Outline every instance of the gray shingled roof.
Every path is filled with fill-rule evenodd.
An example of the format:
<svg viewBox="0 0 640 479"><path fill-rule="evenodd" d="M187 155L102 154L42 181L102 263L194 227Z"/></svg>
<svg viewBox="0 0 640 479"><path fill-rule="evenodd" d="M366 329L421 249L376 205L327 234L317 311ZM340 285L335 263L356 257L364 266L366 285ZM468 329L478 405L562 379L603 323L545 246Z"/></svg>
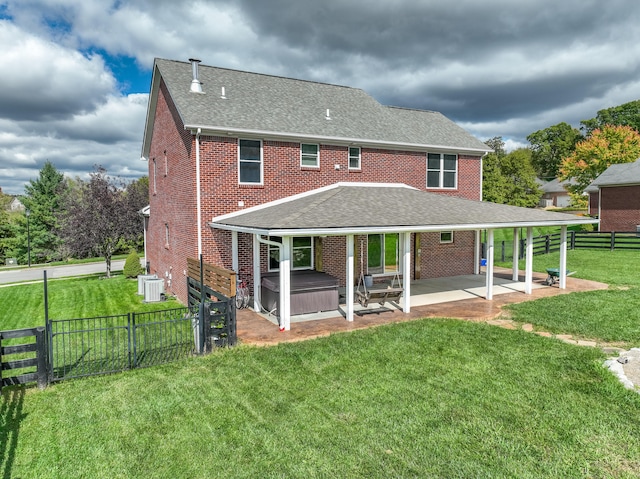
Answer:
<svg viewBox="0 0 640 479"><path fill-rule="evenodd" d="M596 191L598 187L605 186L631 185L640 184L640 159L632 163L616 164L610 166L590 184L587 190L591 192Z"/></svg>
<svg viewBox="0 0 640 479"><path fill-rule="evenodd" d="M596 220L573 215L470 200L415 189L402 185L377 185L338 184L320 189L279 203L263 205L244 212L240 212L213 219L212 227L244 231L257 230L334 230L335 234L345 234L350 231L385 229L390 228L407 231L420 231L444 229L472 229L548 225L592 223Z"/></svg>
<svg viewBox="0 0 640 479"><path fill-rule="evenodd" d="M211 131L252 132L258 134L297 138L321 138L355 142L361 144L394 144L421 147L429 146L458 151L474 151L480 154L490 150L485 144L438 112L383 106L361 89L200 65L198 74L205 94L191 93L192 65L187 62L156 59L153 89L158 87L157 74L164 80L185 126ZM148 118L146 141L150 140L149 130L154 118ZM226 99L220 97L224 86ZM331 121L325 118L329 109Z"/></svg>

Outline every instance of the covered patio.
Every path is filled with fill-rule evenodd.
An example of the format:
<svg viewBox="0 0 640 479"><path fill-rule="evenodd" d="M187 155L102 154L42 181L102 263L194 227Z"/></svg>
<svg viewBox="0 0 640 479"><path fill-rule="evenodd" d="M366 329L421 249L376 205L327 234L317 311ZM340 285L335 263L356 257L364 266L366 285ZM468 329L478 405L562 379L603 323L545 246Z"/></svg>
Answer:
<svg viewBox="0 0 640 479"><path fill-rule="evenodd" d="M534 273L532 293L527 295L515 290L507 291L513 284L510 270L497 268L495 272L496 282L501 284L495 296L493 300L489 301L482 297L472 297L464 298L465 290L477 288L478 280L484 280L484 275L480 275L475 281L468 281L458 277L424 280L414 288L414 297L419 298L420 289L430 290L435 295L430 303L412 306L409 315L390 304L357 316L354 322L347 322L341 313L330 315L310 315L292 320L291 330L279 331L272 320L249 309L237 310L237 330L238 338L241 343L259 346L273 345L283 342L293 342L321 337L336 333L365 329L382 325L428 318L445 317L477 322L500 324L505 321L500 318L504 305L575 292L599 290L608 288L607 284L570 277L565 288L561 289L556 286L545 286L546 274ZM461 290L450 289L452 285L464 288ZM519 275L523 279L523 271Z"/></svg>
<svg viewBox="0 0 640 479"><path fill-rule="evenodd" d="M494 266L494 229L513 228L514 258L518 258L519 230L526 230L525 270L523 275L517 270L517 261L512 265L510 289L521 295L532 295L534 290L533 269L533 226L558 226L561 230L560 264L556 265L559 271L559 289L566 290L567 272L566 268L567 230L568 225L598 223L593 219L572 215L477 201L423 191L400 184L338 183L333 185L215 218L208 225L214 229L232 231L232 247L233 269L239 271L239 258L238 233L250 233L253 238L253 283L255 311L261 311L260 292L262 269L259 246L263 243L279 250L279 328L285 331L292 330L291 293L292 271L291 243L295 237L336 236L345 237L345 279L343 321L353 322L356 312L355 237L360 235L394 233L398 235L401 253L398 266L401 277L402 298L412 298L412 301L400 300L401 312L408 316L414 307L419 307L417 296L428 296L428 292L414 296L412 289L419 286L411 281L412 261L411 235L425 232L460 231L475 232L475 252L473 260L473 274L482 280L472 288L460 287L460 278L455 276L450 290L491 301L502 285L496 284ZM485 258L481 258L480 241L481 231L486 231L487 245ZM481 259L485 259L486 271L480 276ZM280 238L279 242L272 241L273 237Z"/></svg>

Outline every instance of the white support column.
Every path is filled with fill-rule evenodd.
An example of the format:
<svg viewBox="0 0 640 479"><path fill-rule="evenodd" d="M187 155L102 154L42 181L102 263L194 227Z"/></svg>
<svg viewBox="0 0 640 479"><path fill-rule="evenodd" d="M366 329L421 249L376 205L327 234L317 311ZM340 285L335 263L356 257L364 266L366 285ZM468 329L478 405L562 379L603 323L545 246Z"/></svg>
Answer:
<svg viewBox="0 0 640 479"><path fill-rule="evenodd" d="M347 252L346 261L346 320L352 322L354 319L354 289L355 281L354 258L354 235L347 235L346 240L346 248Z"/></svg>
<svg viewBox="0 0 640 479"><path fill-rule="evenodd" d="M476 229L475 234L475 240L474 263L474 274L479 276L480 272L481 250L482 249L481 236L481 231Z"/></svg>
<svg viewBox="0 0 640 479"><path fill-rule="evenodd" d="M513 231L513 269L512 280L517 283L519 279L518 271L519 253L519 228L514 228Z"/></svg>
<svg viewBox="0 0 640 479"><path fill-rule="evenodd" d="M291 329L291 310L290 306L291 276L291 237L287 236L283 236L280 263L280 300L279 305L280 309L279 313L280 319L280 329L287 331Z"/></svg>
<svg viewBox="0 0 640 479"><path fill-rule="evenodd" d="M401 235L404 239L403 254L403 295L403 313L410 313L411 303L411 234L412 233L406 232Z"/></svg>
<svg viewBox="0 0 640 479"><path fill-rule="evenodd" d="M567 269L566 265L567 251L567 226L563 225L561 228L560 258L559 273L559 289L566 289L566 283Z"/></svg>
<svg viewBox="0 0 640 479"><path fill-rule="evenodd" d="M260 243L258 240L258 236L254 234L253 237L253 293L254 305L253 307L255 312L260 312L261 296L261 282L260 259Z"/></svg>
<svg viewBox="0 0 640 479"><path fill-rule="evenodd" d="M526 251L525 284L525 294L532 294L533 274L533 228L528 226L527 230L526 247Z"/></svg>
<svg viewBox="0 0 640 479"><path fill-rule="evenodd" d="M486 279L486 300L492 300L493 292L493 284L494 278L493 279L494 268L494 229L487 229L487 252Z"/></svg>
<svg viewBox="0 0 640 479"><path fill-rule="evenodd" d="M239 274L239 256L238 235L238 231L232 231L232 270Z"/></svg>

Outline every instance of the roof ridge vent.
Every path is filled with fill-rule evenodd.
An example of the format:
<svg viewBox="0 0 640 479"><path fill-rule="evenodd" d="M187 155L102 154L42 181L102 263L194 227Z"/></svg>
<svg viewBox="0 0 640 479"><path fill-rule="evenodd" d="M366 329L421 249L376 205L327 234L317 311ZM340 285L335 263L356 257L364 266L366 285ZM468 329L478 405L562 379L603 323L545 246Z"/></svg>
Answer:
<svg viewBox="0 0 640 479"><path fill-rule="evenodd" d="M190 88L190 91L196 93L203 93L202 87L202 83L198 80L198 65L202 60L190 58L189 61L192 65L192 75L193 77Z"/></svg>

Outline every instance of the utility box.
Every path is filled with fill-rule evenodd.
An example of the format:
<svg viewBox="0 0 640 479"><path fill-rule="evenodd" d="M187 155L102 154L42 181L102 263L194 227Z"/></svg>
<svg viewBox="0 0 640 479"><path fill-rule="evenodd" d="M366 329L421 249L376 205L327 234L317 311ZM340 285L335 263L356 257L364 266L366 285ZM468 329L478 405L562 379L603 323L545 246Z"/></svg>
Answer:
<svg viewBox="0 0 640 479"><path fill-rule="evenodd" d="M5 260L5 264L6 266L10 266L17 265L17 259L15 258L6 258Z"/></svg>
<svg viewBox="0 0 640 479"><path fill-rule="evenodd" d="M164 300L164 279L147 279L144 283L144 302L158 302Z"/></svg>
<svg viewBox="0 0 640 479"><path fill-rule="evenodd" d="M138 287L137 294L141 296L145 295L144 294L144 283L146 280L153 279L157 279L157 275L153 274L146 274L144 275L139 275L137 276L138 282Z"/></svg>

